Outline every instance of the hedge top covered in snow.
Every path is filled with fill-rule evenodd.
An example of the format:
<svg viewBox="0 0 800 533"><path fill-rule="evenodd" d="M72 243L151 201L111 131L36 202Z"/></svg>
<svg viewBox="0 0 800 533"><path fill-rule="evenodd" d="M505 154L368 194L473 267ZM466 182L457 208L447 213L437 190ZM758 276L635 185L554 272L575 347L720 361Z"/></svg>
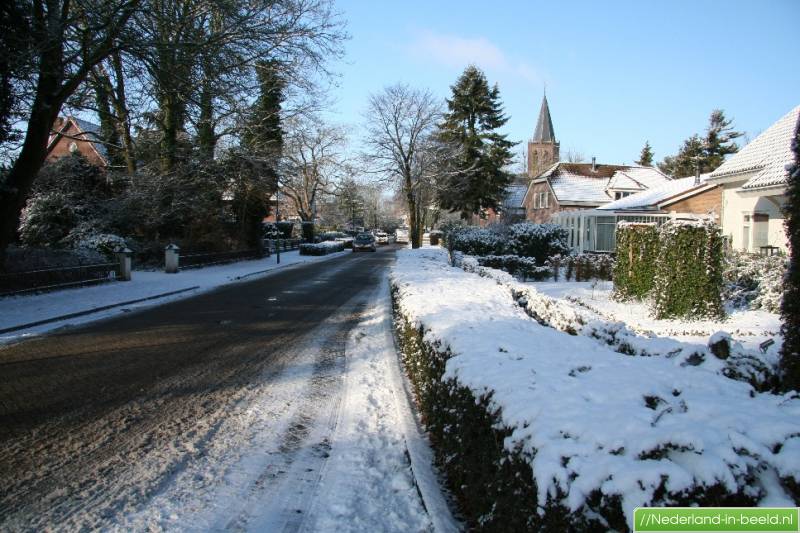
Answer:
<svg viewBox="0 0 800 533"><path fill-rule="evenodd" d="M540 325L526 315L502 284L449 266L444 250L401 250L392 275L400 312L410 321L424 328L426 341L449 347L453 355L447 362L445 378L455 378L478 396L490 393L504 425L514 430L504 443L509 453L519 449L531 464L541 507L553 499L574 511L586 511L587 499L593 494L608 498L618 496L629 521L636 506L668 504L694 491L719 486L729 493L739 493L763 505L795 505L779 480L800 482L800 401L794 393L783 396L755 393L749 385L723 377L702 368L677 366L662 357L625 357L585 337L569 335Z"/></svg>

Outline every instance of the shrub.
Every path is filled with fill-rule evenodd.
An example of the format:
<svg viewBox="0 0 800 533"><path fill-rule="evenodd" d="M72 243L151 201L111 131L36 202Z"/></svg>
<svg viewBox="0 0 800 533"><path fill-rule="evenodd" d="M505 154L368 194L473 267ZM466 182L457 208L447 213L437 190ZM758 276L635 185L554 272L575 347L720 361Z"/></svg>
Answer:
<svg viewBox="0 0 800 533"><path fill-rule="evenodd" d="M303 240L310 243L314 241L314 236L315 230L314 223L310 221L303 221L301 224L302 236Z"/></svg>
<svg viewBox="0 0 800 533"><path fill-rule="evenodd" d="M556 224L537 224L525 222L510 226L508 230L508 242L507 246L508 252L521 256L534 258L539 265L543 264L551 256L569 253L568 238L568 230Z"/></svg>
<svg viewBox="0 0 800 533"><path fill-rule="evenodd" d="M68 196L59 191L45 192L32 196L22 213L19 231L21 242L27 246L43 246L47 247L64 245L63 241L75 227L79 220L79 216L74 205L70 200Z"/></svg>
<svg viewBox="0 0 800 533"><path fill-rule="evenodd" d="M503 270L524 280L531 279L537 281L543 280L550 276L552 269L548 266L538 266L533 258L520 257L515 255L502 255L500 256L492 255L477 258L479 265Z"/></svg>
<svg viewBox="0 0 800 533"><path fill-rule="evenodd" d="M649 294L653 287L656 260L659 243L659 238L656 226L652 224L631 224L622 222L618 226L616 232L617 254L616 263L613 270L614 289L614 297L619 300L625 300L632 299L641 300Z"/></svg>
<svg viewBox="0 0 800 533"><path fill-rule="evenodd" d="M794 153L793 165L789 169L789 176L787 184L786 201L784 208L785 226L789 244L790 258L786 281L786 293L781 306L781 314L783 321L781 332L784 338L784 342L781 349L781 367L782 389L787 390L800 390L800 128L795 131L792 143L792 149Z"/></svg>
<svg viewBox="0 0 800 533"><path fill-rule="evenodd" d="M294 223L290 221L278 221L276 224L278 230L281 234L281 238L288 239L292 238L294 227Z"/></svg>
<svg viewBox="0 0 800 533"><path fill-rule="evenodd" d="M723 300L735 307L746 307L752 309L762 309L774 313L780 312L780 307L783 294L783 281L786 274L788 261L786 256L759 256L733 251L729 251L726 255L725 268L723 275L724 282L723 295Z"/></svg>
<svg viewBox="0 0 800 533"><path fill-rule="evenodd" d="M337 252L343 251L345 247L345 243L340 241L325 241L318 243L304 243L299 245L299 254L304 255L319 256Z"/></svg>
<svg viewBox="0 0 800 533"><path fill-rule="evenodd" d="M653 289L655 318L659 319L668 318L696 318L700 317L719 318L724 317L721 295L722 291L722 272L723 242L719 227L711 221L670 221L663 225L658 232L660 244L657 258Z"/></svg>
<svg viewBox="0 0 800 533"><path fill-rule="evenodd" d="M448 234L447 240L449 249L462 252L468 255L482 256L493 255L503 255L506 251L506 239L502 234L492 229L482 228L471 226L466 226L452 229Z"/></svg>

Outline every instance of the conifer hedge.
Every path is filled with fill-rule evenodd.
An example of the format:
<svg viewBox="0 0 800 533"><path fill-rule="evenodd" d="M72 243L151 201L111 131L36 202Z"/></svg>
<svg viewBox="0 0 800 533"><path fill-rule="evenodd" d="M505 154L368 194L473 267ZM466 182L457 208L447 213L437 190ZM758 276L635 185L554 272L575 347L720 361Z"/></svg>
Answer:
<svg viewBox="0 0 800 533"><path fill-rule="evenodd" d="M669 221L658 230L659 247L655 265L655 271L653 291L653 305L656 318L724 318L724 313L721 296L723 285L723 239L718 225L709 221L686 222L682 221Z"/></svg>
<svg viewBox="0 0 800 533"><path fill-rule="evenodd" d="M783 390L800 390L800 256L800 188L800 128L793 142L793 148L795 156L794 168L790 172L787 187L787 201L784 208L785 225L789 243L790 255L789 266L785 282L781 311L783 321L782 328L782 333L784 340L781 350L781 359L780 363L782 386Z"/></svg>
<svg viewBox="0 0 800 533"><path fill-rule="evenodd" d="M615 298L619 300L642 299L652 291L655 271L655 262L658 251L659 240L656 226L652 224L628 224L622 223L616 229L617 257L613 275L615 290Z"/></svg>

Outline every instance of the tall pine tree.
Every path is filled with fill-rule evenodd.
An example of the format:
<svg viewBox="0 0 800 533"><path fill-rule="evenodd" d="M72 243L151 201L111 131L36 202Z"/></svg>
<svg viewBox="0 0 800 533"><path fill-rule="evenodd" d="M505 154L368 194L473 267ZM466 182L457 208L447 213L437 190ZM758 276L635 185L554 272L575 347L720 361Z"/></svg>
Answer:
<svg viewBox="0 0 800 533"><path fill-rule="evenodd" d="M650 144L648 139L645 144L641 151L639 159L635 161L637 165L648 167L653 167L653 159L654 155Z"/></svg>
<svg viewBox="0 0 800 533"><path fill-rule="evenodd" d="M508 118L504 116L498 86L490 87L484 73L475 66L468 66L452 87L452 97L447 100L448 110L438 129L438 138L454 153L442 175L437 196L440 206L453 212L460 211L464 219L486 208L497 208L513 175L503 169L512 161L511 148L515 145L495 130L506 124Z"/></svg>
<svg viewBox="0 0 800 533"><path fill-rule="evenodd" d="M783 390L800 390L800 129L797 130L793 143L794 159L794 167L790 172L787 189L785 206L784 210L786 230L789 242L790 258L781 310L783 322L782 327L782 333L784 340L781 350L781 382Z"/></svg>
<svg viewBox="0 0 800 533"><path fill-rule="evenodd" d="M677 177L686 177L694 174L698 165L702 173L712 172L724 162L726 156L738 152L739 147L734 140L743 134L733 129L731 120L726 118L722 110L714 109L709 118L709 124L704 137L696 134L685 140L677 155L666 157L658 166L664 173Z"/></svg>

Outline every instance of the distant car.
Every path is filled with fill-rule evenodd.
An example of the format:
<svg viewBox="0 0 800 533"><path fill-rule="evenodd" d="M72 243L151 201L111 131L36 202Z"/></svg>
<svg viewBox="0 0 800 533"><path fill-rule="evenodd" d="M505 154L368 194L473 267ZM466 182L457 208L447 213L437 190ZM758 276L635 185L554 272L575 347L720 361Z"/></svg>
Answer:
<svg viewBox="0 0 800 533"><path fill-rule="evenodd" d="M362 251L369 251L376 252L375 238L371 234L367 233L359 233L353 241L353 252Z"/></svg>
<svg viewBox="0 0 800 533"><path fill-rule="evenodd" d="M397 243L409 243L409 231L406 229L402 229L398 228L395 232L395 239Z"/></svg>
<svg viewBox="0 0 800 533"><path fill-rule="evenodd" d="M377 232L376 235L376 242L379 244L388 244L389 240L389 235L384 232Z"/></svg>

